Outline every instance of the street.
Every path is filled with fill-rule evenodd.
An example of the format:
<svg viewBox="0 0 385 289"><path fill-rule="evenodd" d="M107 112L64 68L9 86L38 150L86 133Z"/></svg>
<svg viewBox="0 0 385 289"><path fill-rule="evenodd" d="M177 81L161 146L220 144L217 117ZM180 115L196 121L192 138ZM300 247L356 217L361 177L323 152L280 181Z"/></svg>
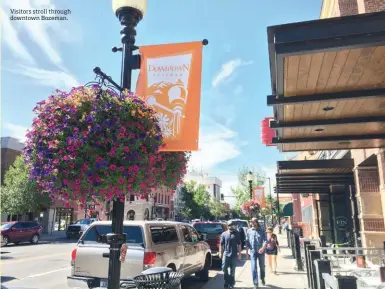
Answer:
<svg viewBox="0 0 385 289"><path fill-rule="evenodd" d="M27 244L23 244L16 246L12 244L1 249L1 289L5 288L10 289L71 289L67 285L67 281L66 277L70 274L70 258L71 252L76 246L76 242L58 241L52 242L43 242L36 245ZM187 277L183 282L183 289L200 289L205 283L194 277ZM214 277L219 272L217 269L210 272L210 277Z"/></svg>

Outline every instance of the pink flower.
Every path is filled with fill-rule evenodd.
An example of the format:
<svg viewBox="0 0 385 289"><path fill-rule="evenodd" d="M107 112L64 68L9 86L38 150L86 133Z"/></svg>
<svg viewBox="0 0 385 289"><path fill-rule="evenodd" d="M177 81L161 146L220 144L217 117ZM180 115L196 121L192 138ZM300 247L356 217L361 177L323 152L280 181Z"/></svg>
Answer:
<svg viewBox="0 0 385 289"><path fill-rule="evenodd" d="M123 183L124 185L124 179L123 178L119 178L118 181L118 183L122 185Z"/></svg>
<svg viewBox="0 0 385 289"><path fill-rule="evenodd" d="M110 168L111 171L114 171L116 169L116 165L112 164L111 164L109 168Z"/></svg>
<svg viewBox="0 0 385 289"><path fill-rule="evenodd" d="M96 162L101 162L102 161L102 157L98 156L97 158L96 156Z"/></svg>
<svg viewBox="0 0 385 289"><path fill-rule="evenodd" d="M122 172L124 172L124 167L120 166L122 167L119 167L119 171Z"/></svg>
<svg viewBox="0 0 385 289"><path fill-rule="evenodd" d="M123 150L125 150L123 151L127 153L130 152L130 148L128 146L124 146Z"/></svg>

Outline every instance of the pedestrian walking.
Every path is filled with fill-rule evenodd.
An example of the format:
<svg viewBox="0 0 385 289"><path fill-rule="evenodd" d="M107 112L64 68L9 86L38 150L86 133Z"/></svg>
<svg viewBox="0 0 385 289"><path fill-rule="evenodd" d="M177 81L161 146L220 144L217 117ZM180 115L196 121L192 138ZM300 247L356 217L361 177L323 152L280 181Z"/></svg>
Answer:
<svg viewBox="0 0 385 289"><path fill-rule="evenodd" d="M237 261L241 259L241 241L238 230L235 227L232 221L228 221L228 230L222 233L221 238L219 252L219 256L222 260L222 269L224 273L224 288L234 288L235 282L235 273Z"/></svg>
<svg viewBox="0 0 385 289"><path fill-rule="evenodd" d="M277 274L277 256L280 249L276 234L273 233L273 229L272 228L268 228L266 232L267 234L266 251L266 255L267 255L270 272L271 273Z"/></svg>
<svg viewBox="0 0 385 289"><path fill-rule="evenodd" d="M247 231L246 236L246 256L250 257L254 287L255 289L259 288L259 283L258 274L257 270L259 265L259 275L262 285L265 285L265 252L267 240L265 231L261 228L258 222L257 218L252 218L251 221L252 227Z"/></svg>

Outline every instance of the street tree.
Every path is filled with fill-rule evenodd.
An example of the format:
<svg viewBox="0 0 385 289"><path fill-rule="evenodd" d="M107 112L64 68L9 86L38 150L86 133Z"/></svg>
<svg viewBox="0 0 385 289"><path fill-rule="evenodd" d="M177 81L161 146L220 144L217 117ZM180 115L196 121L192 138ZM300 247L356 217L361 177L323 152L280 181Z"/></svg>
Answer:
<svg viewBox="0 0 385 289"><path fill-rule="evenodd" d="M230 213L230 209L229 211L224 204L218 201L211 200L209 204L209 206L210 214L216 219L218 219L227 215Z"/></svg>
<svg viewBox="0 0 385 289"><path fill-rule="evenodd" d="M18 156L12 166L8 170L5 175L4 184L1 188L1 211L10 215L16 215L39 211L43 207L48 207L50 203L50 199L47 194L41 194L37 187L36 182L29 178L29 172L24 162L24 158L22 156Z"/></svg>
<svg viewBox="0 0 385 289"><path fill-rule="evenodd" d="M182 199L184 203L184 207L181 211L181 214L186 218L199 218L202 216L208 219L209 215L209 206L208 208L210 198L209 194L206 190L205 185L199 184L194 181L189 181L184 184L182 191Z"/></svg>
<svg viewBox="0 0 385 289"><path fill-rule="evenodd" d="M244 166L239 170L238 175L238 183L236 187L235 188L231 187L231 190L236 199L235 209L239 212L240 212L240 208L242 204L246 202L248 200L250 200L250 192L249 183L247 180L247 175L250 170L246 167ZM264 183L264 179L262 178L255 177L255 178L252 184L254 186L262 186ZM261 175L261 174L257 172L253 172L254 176L256 176Z"/></svg>
<svg viewBox="0 0 385 289"><path fill-rule="evenodd" d="M181 198L182 202L184 205L180 212L181 215L186 219L191 219L193 216L194 211L196 206L195 202L194 202L192 193L188 191L185 184L183 184L180 189Z"/></svg>

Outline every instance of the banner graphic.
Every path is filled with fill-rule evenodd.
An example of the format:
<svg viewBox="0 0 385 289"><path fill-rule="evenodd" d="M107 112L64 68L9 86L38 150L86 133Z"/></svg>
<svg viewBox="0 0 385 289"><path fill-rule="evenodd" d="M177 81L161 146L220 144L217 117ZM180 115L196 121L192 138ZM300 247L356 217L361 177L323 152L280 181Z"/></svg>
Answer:
<svg viewBox="0 0 385 289"><path fill-rule="evenodd" d="M260 204L261 208L264 208L265 206L265 200L264 191L264 187L253 187L253 200L258 200L256 201Z"/></svg>
<svg viewBox="0 0 385 289"><path fill-rule="evenodd" d="M144 46L140 47L139 51L141 55L141 67L136 89L136 93L146 101L146 103L152 106L156 112L165 142L166 146L160 150L165 151L198 151L201 86L202 56L202 41L185 43Z"/></svg>

